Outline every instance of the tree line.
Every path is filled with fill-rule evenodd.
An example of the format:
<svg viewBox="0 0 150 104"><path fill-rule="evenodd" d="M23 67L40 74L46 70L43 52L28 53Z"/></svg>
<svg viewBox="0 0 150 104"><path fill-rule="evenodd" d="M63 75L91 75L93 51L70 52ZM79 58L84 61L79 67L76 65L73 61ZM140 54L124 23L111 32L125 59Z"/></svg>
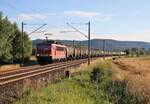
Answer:
<svg viewBox="0 0 150 104"><path fill-rule="evenodd" d="M18 27L16 23L12 23L8 18L7 16L3 16L2 12L0 12L0 64L18 63L21 61L22 55L21 56L22 52L22 48L21 44L22 38L22 34ZM30 57L32 53L32 42L28 36L27 33L24 32L24 55L26 60L28 60Z"/></svg>
<svg viewBox="0 0 150 104"><path fill-rule="evenodd" d="M125 51L124 51L127 55L132 56L137 56L146 55L150 55L150 49L140 48L131 48L129 49L125 49Z"/></svg>

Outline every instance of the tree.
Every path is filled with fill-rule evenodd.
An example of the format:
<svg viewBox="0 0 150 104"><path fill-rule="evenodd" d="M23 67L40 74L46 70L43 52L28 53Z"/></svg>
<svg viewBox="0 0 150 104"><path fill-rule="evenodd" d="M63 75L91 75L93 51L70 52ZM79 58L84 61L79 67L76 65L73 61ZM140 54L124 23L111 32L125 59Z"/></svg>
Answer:
<svg viewBox="0 0 150 104"><path fill-rule="evenodd" d="M2 13L0 13L1 17L0 15L0 29L1 27L0 32L0 50L1 48L0 57L1 57L0 60L1 63L8 63L12 62L12 57L11 53L12 47L11 42L13 37L12 33L13 35L13 30L12 25L9 21L7 17L3 18Z"/></svg>
<svg viewBox="0 0 150 104"><path fill-rule="evenodd" d="M22 50L21 43L21 32L18 27L16 23L11 23L8 19L7 17L3 17L1 11L0 14L0 64L3 64L16 62L20 62L21 58L21 51L22 53L21 48ZM26 33L24 35L24 45L25 43L24 52L26 60L28 58L29 58L32 52L32 45L31 41Z"/></svg>
<svg viewBox="0 0 150 104"><path fill-rule="evenodd" d="M16 23L13 24L14 30L14 37L12 43L13 48L12 52L13 58L13 62L19 62L21 57L21 54L22 50L20 49L23 49L19 47L21 47L21 33L18 28Z"/></svg>
<svg viewBox="0 0 150 104"><path fill-rule="evenodd" d="M31 41L26 33L24 33L24 53L25 61L28 61L30 57L32 54L32 41Z"/></svg>
<svg viewBox="0 0 150 104"><path fill-rule="evenodd" d="M126 54L127 55L131 54L130 53L130 49L125 49L125 51L124 51Z"/></svg>

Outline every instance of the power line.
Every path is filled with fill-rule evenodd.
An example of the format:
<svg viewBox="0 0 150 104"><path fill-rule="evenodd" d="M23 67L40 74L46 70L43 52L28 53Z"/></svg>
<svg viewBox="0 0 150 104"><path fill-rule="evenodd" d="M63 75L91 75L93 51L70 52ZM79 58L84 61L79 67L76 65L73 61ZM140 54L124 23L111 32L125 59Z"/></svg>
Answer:
<svg viewBox="0 0 150 104"><path fill-rule="evenodd" d="M30 8L30 10L39 14L40 14L42 13L32 8ZM41 15L48 16L44 14L43 14ZM19 0L18 1L19 3ZM35 4L34 3L34 5L35 5Z"/></svg>
<svg viewBox="0 0 150 104"><path fill-rule="evenodd" d="M87 38L89 37L83 33L79 30L70 24L68 23L66 24L81 34Z"/></svg>
<svg viewBox="0 0 150 104"><path fill-rule="evenodd" d="M5 1L1 0L0 1L0 2L9 7L10 8L11 8L16 11L20 13L26 14L30 14L29 13L18 8L12 5ZM36 16L29 15L28 16L33 18L39 21L39 20L43 22L41 19L34 17Z"/></svg>
<svg viewBox="0 0 150 104"><path fill-rule="evenodd" d="M43 24L43 25L39 27L30 33L28 34L30 35L35 32L37 31L46 25L48 24Z"/></svg>
<svg viewBox="0 0 150 104"><path fill-rule="evenodd" d="M19 9L12 5L11 5L8 3L2 0L0 2L9 7L17 11L18 12L25 13L25 12Z"/></svg>

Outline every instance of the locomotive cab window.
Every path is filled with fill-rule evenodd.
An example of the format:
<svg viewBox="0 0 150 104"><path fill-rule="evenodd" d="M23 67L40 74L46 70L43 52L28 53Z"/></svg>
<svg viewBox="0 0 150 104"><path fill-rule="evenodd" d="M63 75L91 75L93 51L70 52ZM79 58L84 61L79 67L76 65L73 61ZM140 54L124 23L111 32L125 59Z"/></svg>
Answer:
<svg viewBox="0 0 150 104"><path fill-rule="evenodd" d="M51 46L48 44L38 44L37 47L37 53L40 54L51 54Z"/></svg>
<svg viewBox="0 0 150 104"><path fill-rule="evenodd" d="M49 50L51 49L49 45L45 44L41 44L37 46L38 49Z"/></svg>
<svg viewBox="0 0 150 104"><path fill-rule="evenodd" d="M59 51L64 51L64 47L58 47L57 45L56 50Z"/></svg>

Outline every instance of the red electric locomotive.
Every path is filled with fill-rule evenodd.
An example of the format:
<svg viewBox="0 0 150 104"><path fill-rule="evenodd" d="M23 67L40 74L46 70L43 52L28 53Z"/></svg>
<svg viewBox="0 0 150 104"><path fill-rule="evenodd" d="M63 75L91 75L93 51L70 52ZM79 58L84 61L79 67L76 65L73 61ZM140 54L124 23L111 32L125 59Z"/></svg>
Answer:
<svg viewBox="0 0 150 104"><path fill-rule="evenodd" d="M40 63L52 63L52 61L57 60L61 61L59 60L65 60L67 57L67 47L64 45L57 44L51 43L39 43L41 44L37 44L37 52L36 57L37 55L37 61Z"/></svg>

